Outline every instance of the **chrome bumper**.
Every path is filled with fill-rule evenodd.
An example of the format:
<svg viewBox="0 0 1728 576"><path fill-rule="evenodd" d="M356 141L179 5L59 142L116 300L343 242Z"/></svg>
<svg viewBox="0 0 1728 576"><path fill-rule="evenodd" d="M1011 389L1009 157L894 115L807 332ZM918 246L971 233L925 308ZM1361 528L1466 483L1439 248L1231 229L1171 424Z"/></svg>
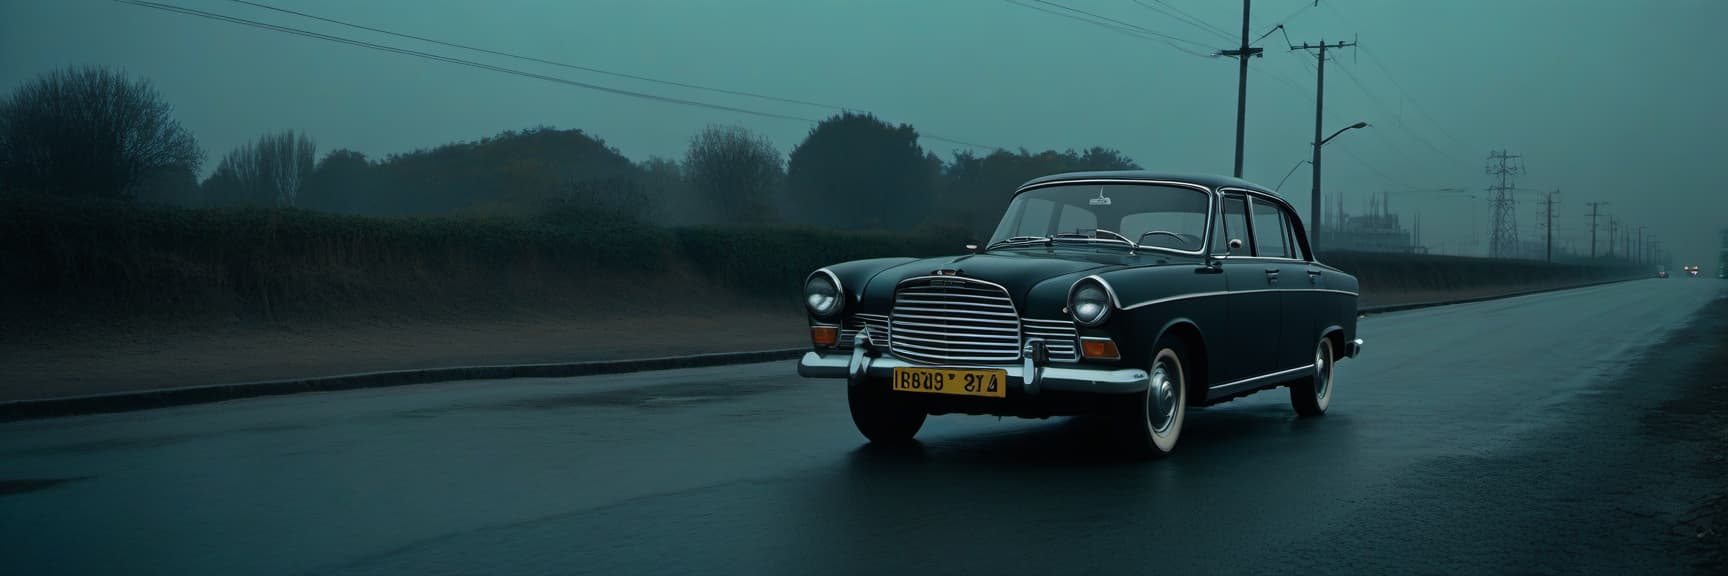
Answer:
<svg viewBox="0 0 1728 576"><path fill-rule="evenodd" d="M1147 387L1148 373L1141 369L1117 369L1082 367L1035 366L1028 362L1020 365L951 366L955 368L976 368L1006 371L1010 385L1019 385L1026 394L1035 395L1045 390L1110 394L1128 394L1143 391ZM860 347L849 356L838 353L824 355L813 351L806 353L800 360L797 371L800 376L816 378L846 378L852 386L872 378L889 378L896 367L929 367L886 356L871 356L864 353Z"/></svg>
<svg viewBox="0 0 1728 576"><path fill-rule="evenodd" d="M1355 358L1360 355L1363 345L1363 340L1359 338L1346 342L1345 357Z"/></svg>

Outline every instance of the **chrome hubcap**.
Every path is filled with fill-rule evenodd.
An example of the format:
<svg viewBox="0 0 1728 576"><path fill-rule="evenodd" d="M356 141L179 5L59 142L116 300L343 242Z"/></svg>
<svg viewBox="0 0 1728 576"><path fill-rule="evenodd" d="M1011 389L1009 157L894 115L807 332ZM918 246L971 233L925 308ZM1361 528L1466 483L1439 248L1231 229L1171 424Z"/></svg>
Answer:
<svg viewBox="0 0 1728 576"><path fill-rule="evenodd" d="M1152 371L1150 384L1148 414L1153 431L1160 434L1168 432L1175 418L1179 382L1175 382L1169 369L1165 363L1159 362Z"/></svg>
<svg viewBox="0 0 1728 576"><path fill-rule="evenodd" d="M1331 363L1328 343L1323 342L1317 349L1315 360L1316 377L1315 394L1318 399L1325 399L1329 393L1331 374Z"/></svg>

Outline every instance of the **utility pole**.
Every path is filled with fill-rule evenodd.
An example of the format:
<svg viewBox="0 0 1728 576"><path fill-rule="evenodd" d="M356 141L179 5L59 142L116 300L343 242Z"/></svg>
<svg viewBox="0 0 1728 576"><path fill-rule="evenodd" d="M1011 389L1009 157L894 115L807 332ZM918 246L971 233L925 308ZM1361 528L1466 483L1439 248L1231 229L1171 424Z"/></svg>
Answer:
<svg viewBox="0 0 1728 576"><path fill-rule="evenodd" d="M1610 216L1609 227L1608 257L1613 258L1615 254L1615 250L1617 237L1616 235L1619 227L1619 222L1617 218Z"/></svg>
<svg viewBox="0 0 1728 576"><path fill-rule="evenodd" d="M1490 249L1490 256L1496 258L1517 258L1519 246L1517 235L1516 210L1513 177L1525 173L1521 155L1513 155L1504 150L1491 152L1488 158L1487 173L1498 177L1498 183L1488 189L1492 192L1491 203L1494 209Z"/></svg>
<svg viewBox="0 0 1728 576"><path fill-rule="evenodd" d="M1634 257L1634 264L1643 264L1644 262L1643 252L1644 240L1644 231L1647 226L1641 225L1638 228L1639 233L1637 242L1635 246Z"/></svg>
<svg viewBox="0 0 1728 576"><path fill-rule="evenodd" d="M1559 189L1547 194L1545 199L1546 235L1546 261L1552 263L1552 251L1554 208L1556 202L1554 197L1560 193Z"/></svg>
<svg viewBox="0 0 1728 576"><path fill-rule="evenodd" d="M1597 219L1599 215L1598 207L1611 204L1607 202L1589 202L1588 205L1592 207L1591 216L1591 238L1592 242L1591 253L1591 258L1595 259L1597 255Z"/></svg>
<svg viewBox="0 0 1728 576"><path fill-rule="evenodd" d="M1356 41L1328 44L1323 40L1316 44L1304 43L1300 46L1290 46L1291 51L1318 49L1317 59L1318 63L1316 98L1316 115L1314 131L1312 166L1312 181L1310 246L1317 245L1320 239L1319 228L1322 207L1321 164L1321 148L1325 142L1322 136L1324 101L1324 71L1326 59L1326 51L1330 48L1340 48L1356 46Z"/></svg>
<svg viewBox="0 0 1728 576"><path fill-rule="evenodd" d="M1246 91L1249 67L1249 58L1263 55L1263 49L1249 46L1251 0L1243 0L1241 46L1236 50L1219 51L1220 55L1234 57L1239 60L1239 80L1234 167L1233 175L1238 178L1243 177Z"/></svg>
<svg viewBox="0 0 1728 576"><path fill-rule="evenodd" d="M1625 257L1629 260L1633 257L1632 246L1632 225L1628 223L1625 226L1625 232L1622 239Z"/></svg>

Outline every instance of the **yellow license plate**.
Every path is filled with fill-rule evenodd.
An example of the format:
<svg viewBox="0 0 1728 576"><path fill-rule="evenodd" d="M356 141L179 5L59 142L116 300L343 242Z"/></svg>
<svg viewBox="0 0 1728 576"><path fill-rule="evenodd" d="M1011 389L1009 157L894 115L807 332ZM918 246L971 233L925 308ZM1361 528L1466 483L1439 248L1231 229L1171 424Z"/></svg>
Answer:
<svg viewBox="0 0 1728 576"><path fill-rule="evenodd" d="M897 391L1004 398L1008 384L1006 370L980 370L902 367L893 369L892 388Z"/></svg>

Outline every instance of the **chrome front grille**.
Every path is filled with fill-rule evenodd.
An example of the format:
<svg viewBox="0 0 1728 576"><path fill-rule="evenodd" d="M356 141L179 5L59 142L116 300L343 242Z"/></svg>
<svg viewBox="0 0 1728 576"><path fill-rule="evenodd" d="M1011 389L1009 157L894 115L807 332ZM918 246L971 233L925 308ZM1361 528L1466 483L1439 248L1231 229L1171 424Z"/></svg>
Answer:
<svg viewBox="0 0 1728 576"><path fill-rule="evenodd" d="M880 343L887 337L889 320L887 315L858 313L846 319L842 327L836 347L845 350L850 350L853 346L855 337L860 330L867 327L871 330L876 342Z"/></svg>
<svg viewBox="0 0 1728 576"><path fill-rule="evenodd" d="M896 291L888 332L891 353L906 360L928 363L982 363L1011 362L1020 359L1021 331L1020 318L1006 290L996 284L956 277L936 277L916 279L902 283Z"/></svg>
<svg viewBox="0 0 1728 576"><path fill-rule="evenodd" d="M1054 362L1076 362L1078 358L1077 344L1078 340L1078 332L1073 320L1042 320L1026 318L1022 320L1026 339L1040 338L1044 340L1049 359Z"/></svg>

